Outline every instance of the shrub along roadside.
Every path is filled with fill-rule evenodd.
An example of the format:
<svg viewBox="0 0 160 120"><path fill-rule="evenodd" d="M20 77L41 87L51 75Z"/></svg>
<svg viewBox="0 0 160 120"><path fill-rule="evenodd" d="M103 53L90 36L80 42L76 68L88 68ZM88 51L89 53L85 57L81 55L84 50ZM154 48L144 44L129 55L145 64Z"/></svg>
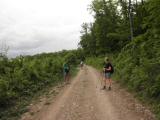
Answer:
<svg viewBox="0 0 160 120"><path fill-rule="evenodd" d="M45 54L41 54L33 56L24 56L26 57L21 56L10 60L5 57L1 57L0 64L0 119L3 120L17 120L19 116L23 113L27 111L26 107L32 99L36 95L41 92L48 87L51 86L57 85L58 83L63 82L63 63L67 61L68 62L70 63L71 69L71 71L72 75L76 71L76 64L77 64L79 60L74 55L74 51L62 51L64 52ZM71 56L73 55L74 57ZM68 56L70 57L65 57ZM67 60L70 59L72 60Z"/></svg>
<svg viewBox="0 0 160 120"><path fill-rule="evenodd" d="M117 55L109 54L105 56L92 57L88 57L86 58L86 62L87 64L92 66L101 71L102 71L104 64L105 57L109 57L111 63L114 65L114 61L112 60L114 60L114 56L115 56Z"/></svg>
<svg viewBox="0 0 160 120"><path fill-rule="evenodd" d="M160 119L160 76L160 44L159 39L151 38L149 38L147 34L138 37L134 39L131 43L126 46L116 58L114 62L116 66L116 72L115 76L118 81L123 85L127 87L130 91L134 91L139 99L145 103L148 103L156 114L158 120L159 119Z"/></svg>
<svg viewBox="0 0 160 120"><path fill-rule="evenodd" d="M86 64L89 65L90 65L101 71L103 67L104 57L88 57L86 60Z"/></svg>
<svg viewBox="0 0 160 120"><path fill-rule="evenodd" d="M160 70L160 63L158 58L160 54L160 49L159 49L157 41L142 39L143 36L139 37L141 38L136 38L132 43L127 46L117 55L110 55L111 61L114 66L115 70L113 77L113 80L115 80L120 83L123 87L125 87L131 92L142 102L148 106L150 106L151 110L156 114L158 120L160 117L160 74L159 76ZM101 71L103 66L104 59L104 55L99 57L88 57L86 63L96 68ZM152 48L150 49L148 51L148 48ZM150 46L152 43L152 47Z"/></svg>

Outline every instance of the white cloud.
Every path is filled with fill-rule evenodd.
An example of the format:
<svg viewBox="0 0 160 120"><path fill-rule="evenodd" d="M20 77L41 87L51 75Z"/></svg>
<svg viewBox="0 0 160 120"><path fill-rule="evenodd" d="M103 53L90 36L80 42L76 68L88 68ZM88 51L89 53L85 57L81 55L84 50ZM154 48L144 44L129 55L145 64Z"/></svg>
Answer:
<svg viewBox="0 0 160 120"><path fill-rule="evenodd" d="M87 10L88 5L91 3L91 0L1 0L0 3L0 41L6 41L6 44L10 46L9 55L12 56L22 54L33 54L43 52L52 52L64 49L72 49L77 48L77 44L78 44L81 27L82 22L90 22L93 20L92 17Z"/></svg>

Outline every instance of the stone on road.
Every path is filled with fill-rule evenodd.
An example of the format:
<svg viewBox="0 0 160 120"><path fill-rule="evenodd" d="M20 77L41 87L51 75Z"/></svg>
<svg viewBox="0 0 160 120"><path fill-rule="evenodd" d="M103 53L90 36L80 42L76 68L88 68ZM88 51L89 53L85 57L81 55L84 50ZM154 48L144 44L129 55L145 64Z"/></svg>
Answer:
<svg viewBox="0 0 160 120"><path fill-rule="evenodd" d="M81 69L76 78L65 88L64 88L63 92L59 95L57 97L51 104L44 108L43 108L38 112L31 117L23 120L154 120L154 118L152 114L148 109L144 107L131 95L115 83L113 83L113 87L111 91L105 90L101 90L101 81L102 77L100 75L95 69L91 67L86 66L82 69Z"/></svg>

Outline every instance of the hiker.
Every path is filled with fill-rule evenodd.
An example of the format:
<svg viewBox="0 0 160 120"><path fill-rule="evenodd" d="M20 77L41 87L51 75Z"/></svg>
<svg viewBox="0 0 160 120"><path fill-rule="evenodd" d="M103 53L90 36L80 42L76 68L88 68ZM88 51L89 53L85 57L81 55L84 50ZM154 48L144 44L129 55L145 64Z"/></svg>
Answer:
<svg viewBox="0 0 160 120"><path fill-rule="evenodd" d="M63 66L64 77L64 81L67 83L69 83L69 79L70 75L69 73L70 71L70 67L68 63L65 63Z"/></svg>
<svg viewBox="0 0 160 120"><path fill-rule="evenodd" d="M81 70L82 69L84 64L82 60L80 63Z"/></svg>
<svg viewBox="0 0 160 120"><path fill-rule="evenodd" d="M111 63L110 62L108 57L106 57L105 60L105 64L103 70L104 75L105 79L104 80L104 84L103 89L106 89L106 83L109 82L109 85L108 90L111 90L112 80L111 81L111 76L113 72L113 67Z"/></svg>

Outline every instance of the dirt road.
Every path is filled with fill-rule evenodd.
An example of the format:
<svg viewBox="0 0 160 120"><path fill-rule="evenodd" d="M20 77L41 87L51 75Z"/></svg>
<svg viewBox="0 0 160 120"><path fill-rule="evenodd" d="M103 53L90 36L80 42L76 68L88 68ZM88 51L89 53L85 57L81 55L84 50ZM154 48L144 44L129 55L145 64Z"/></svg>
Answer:
<svg viewBox="0 0 160 120"><path fill-rule="evenodd" d="M127 92L117 84L113 82L113 87L111 91L105 90L100 90L101 86L100 79L102 79L100 75L94 68L86 66L85 68L78 73L77 77L73 80L71 84L67 85L67 87L63 88L59 94L52 100L50 102L46 107L46 105L39 108L37 112L33 113L31 114L33 115L26 114L22 116L21 120L154 120L153 114L146 108L144 107L135 100L134 97Z"/></svg>

